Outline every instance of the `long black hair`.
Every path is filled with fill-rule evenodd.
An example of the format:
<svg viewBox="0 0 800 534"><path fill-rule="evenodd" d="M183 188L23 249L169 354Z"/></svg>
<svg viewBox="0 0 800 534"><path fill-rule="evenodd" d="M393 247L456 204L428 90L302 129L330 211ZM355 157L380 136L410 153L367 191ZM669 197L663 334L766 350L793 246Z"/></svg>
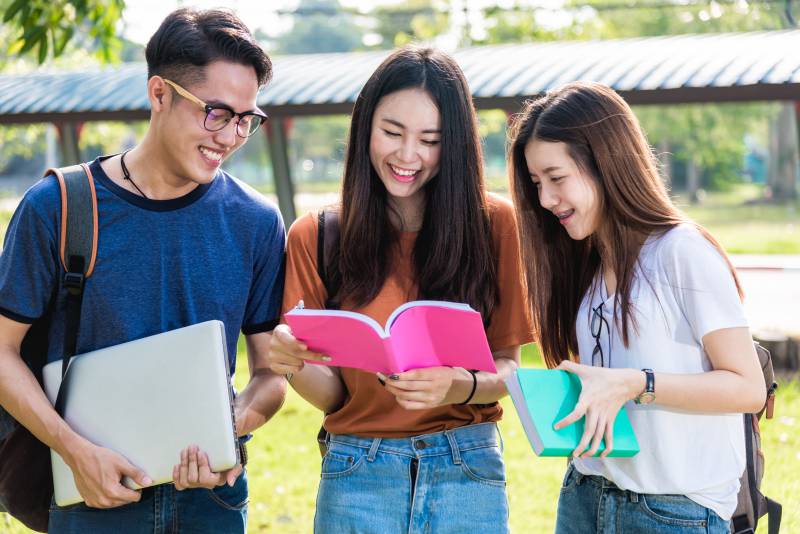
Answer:
<svg viewBox="0 0 800 534"><path fill-rule="evenodd" d="M369 152L373 116L380 99L399 90L419 88L428 93L440 112L441 140L439 171L424 187L426 201L422 225L414 244L413 262L420 298L450 300L468 303L488 319L498 299L497 270L484 185L482 156L475 111L464 75L453 58L442 52L430 48L404 47L387 57L369 79L357 98L352 116L342 188L339 253L331 256L326 271L339 273L340 300L359 306L371 302L385 282L399 233L389 221L387 192L371 163Z"/></svg>

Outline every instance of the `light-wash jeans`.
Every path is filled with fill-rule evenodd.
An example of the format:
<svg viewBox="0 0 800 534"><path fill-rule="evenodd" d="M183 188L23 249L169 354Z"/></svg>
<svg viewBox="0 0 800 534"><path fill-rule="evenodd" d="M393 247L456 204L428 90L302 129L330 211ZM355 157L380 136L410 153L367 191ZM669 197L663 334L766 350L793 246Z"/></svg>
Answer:
<svg viewBox="0 0 800 534"><path fill-rule="evenodd" d="M558 503L556 534L589 534L593 533L614 534L729 534L729 522L722 519L713 511L681 495L665 495L641 494L621 489L602 476L586 476L580 473L570 464L563 482Z"/></svg>
<svg viewBox="0 0 800 534"><path fill-rule="evenodd" d="M482 423L442 432L406 438L365 438L347 435L329 435L329 450L323 460L321 479L317 499L314 532L318 534L429 534L504 534L508 532L508 512L505 471L502 455L502 446L496 423Z"/></svg>
<svg viewBox="0 0 800 534"><path fill-rule="evenodd" d="M52 534L241 534L246 533L248 493L247 477L243 472L232 488L225 484L212 490L199 488L177 491L173 484L164 484L142 490L142 496L139 502L109 509L96 509L80 504L65 507L51 506L48 532Z"/></svg>

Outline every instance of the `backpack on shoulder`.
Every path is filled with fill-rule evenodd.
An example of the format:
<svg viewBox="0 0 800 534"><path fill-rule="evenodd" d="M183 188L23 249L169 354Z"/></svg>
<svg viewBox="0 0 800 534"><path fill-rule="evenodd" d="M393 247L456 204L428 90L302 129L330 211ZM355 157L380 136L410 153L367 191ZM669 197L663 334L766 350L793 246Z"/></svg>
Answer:
<svg viewBox="0 0 800 534"><path fill-rule="evenodd" d="M66 319L62 365L62 379L66 371L69 359L75 354L85 280L92 274L97 254L98 229L97 204L93 178L87 164L82 164L58 169L49 169L44 176L53 175L57 178L61 194L61 209L59 255L63 272L44 315L32 324L21 345L21 355L39 382L43 386L42 370L47 361L49 329L56 306L65 308ZM6 411L0 408L0 511L6 511L34 531L46 532L53 489L50 449L10 416ZM66 388L60 388L55 410L62 415Z"/></svg>
<svg viewBox="0 0 800 534"><path fill-rule="evenodd" d="M770 352L758 343L754 342L767 389L767 399L764 407L757 413L743 415L746 451L746 468L740 480L740 488L737 507L731 519L731 534L754 534L761 516L768 515L768 534L779 534L782 512L782 506L761 493L760 489L765 469L765 459L761 446L761 438L759 422L764 414L768 420L773 417L775 394L777 388L772 360Z"/></svg>
<svg viewBox="0 0 800 534"><path fill-rule="evenodd" d="M324 309L339 309L340 305L337 296L340 283L339 273L329 268L333 265L332 259L337 252L339 235L339 220L337 212L330 210L320 210L318 217L317 250L317 273L325 287L327 296ZM321 424L317 437L318 446L322 457L326 454L328 446L328 433Z"/></svg>

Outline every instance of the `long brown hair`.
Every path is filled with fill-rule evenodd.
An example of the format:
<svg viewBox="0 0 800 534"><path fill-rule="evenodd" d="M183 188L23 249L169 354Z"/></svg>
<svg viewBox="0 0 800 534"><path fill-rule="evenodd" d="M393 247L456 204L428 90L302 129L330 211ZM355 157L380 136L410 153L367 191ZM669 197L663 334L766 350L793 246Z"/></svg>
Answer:
<svg viewBox="0 0 800 534"><path fill-rule="evenodd" d="M426 202L422 225L414 245L413 262L420 298L452 300L467 303L480 312L486 323L498 299L496 261L494 257L484 184L482 156L475 112L463 72L449 55L430 48L404 47L387 57L366 83L356 100L351 122L342 189L340 244L337 253L331 255L326 270L338 277L340 299L358 306L368 303L378 294L386 279L399 234L389 221L387 192L370 161L369 151L373 114L382 97L403 89L419 88L427 92L435 103L441 116L441 153L438 173L424 187Z"/></svg>
<svg viewBox="0 0 800 534"><path fill-rule="evenodd" d="M630 327L636 328L635 319L631 314L631 292L641 246L649 235L663 233L681 223L692 223L715 246L727 261L741 297L742 293L734 268L721 246L706 230L692 222L673 204L659 175L655 157L635 116L625 101L609 87L597 83L575 82L564 86L525 104L522 112L516 116L510 131L509 166L514 204L519 218L520 241L533 320L546 363L551 367L578 354L576 320L580 304L602 264L596 234L580 241L572 240L551 212L541 207L536 187L531 178L524 151L530 140L566 143L569 154L581 171L595 181L600 193L601 226L596 233L604 236L610 250L604 252L618 280L614 313L621 321L623 343L628 345Z"/></svg>

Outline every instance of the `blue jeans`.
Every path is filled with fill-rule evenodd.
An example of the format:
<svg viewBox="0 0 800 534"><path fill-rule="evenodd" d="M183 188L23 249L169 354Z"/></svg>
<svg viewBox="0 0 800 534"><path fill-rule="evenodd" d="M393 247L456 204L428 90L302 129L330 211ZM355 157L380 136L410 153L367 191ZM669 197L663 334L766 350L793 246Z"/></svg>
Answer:
<svg viewBox="0 0 800 534"><path fill-rule="evenodd" d="M82 503L65 507L51 506L48 532L52 534L179 534L242 534L246 533L248 492L246 473L242 473L233 487L222 485L212 490L200 489L176 490L173 484L164 484L142 490L142 496L139 502L110 509L97 509L88 507Z"/></svg>
<svg viewBox="0 0 800 534"><path fill-rule="evenodd" d="M559 497L556 525L556 534L587 534L592 533L615 534L729 534L729 522L722 519L713 511L681 495L665 495L641 494L621 489L603 477L582 475L570 464L564 479Z"/></svg>
<svg viewBox="0 0 800 534"><path fill-rule="evenodd" d="M388 533L419 534L463 534L470 533L491 534L508 532L508 510L505 473L498 430L494 423L482 423L442 432L406 438L364 438L348 435L330 435L328 451L323 460L314 525L315 534L384 534Z"/></svg>

